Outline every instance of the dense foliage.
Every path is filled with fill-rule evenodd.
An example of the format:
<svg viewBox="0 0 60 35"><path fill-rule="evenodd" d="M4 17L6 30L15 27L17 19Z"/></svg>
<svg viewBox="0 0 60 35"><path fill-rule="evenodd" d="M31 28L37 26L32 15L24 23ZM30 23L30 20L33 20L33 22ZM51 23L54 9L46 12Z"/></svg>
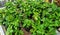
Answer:
<svg viewBox="0 0 60 35"><path fill-rule="evenodd" d="M7 2L5 6L7 8L0 10L0 24L4 25L6 29L6 35L23 35L23 31L19 28L21 28L20 25L21 23L23 27L28 29L30 30L26 30L32 33L30 34L34 35L55 35L55 31L57 26L60 26L59 22L60 24L60 7L57 6L53 3L54 4L43 2L43 0L25 0L27 1L23 0L17 0L13 2Z"/></svg>

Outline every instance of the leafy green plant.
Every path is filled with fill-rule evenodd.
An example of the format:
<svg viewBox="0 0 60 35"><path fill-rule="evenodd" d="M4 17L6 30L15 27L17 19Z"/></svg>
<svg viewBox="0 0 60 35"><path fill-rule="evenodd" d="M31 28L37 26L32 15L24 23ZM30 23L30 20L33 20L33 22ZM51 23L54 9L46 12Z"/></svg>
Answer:
<svg viewBox="0 0 60 35"><path fill-rule="evenodd" d="M60 24L60 7L58 7L57 4L56 6L54 2L53 4L47 3L42 1L44 0L17 0L14 2L7 2L5 6L6 8L0 11L0 23L6 27L6 35L23 35L24 34L22 30L21 29L20 25L21 23L23 28L27 28L30 30L26 30L32 33L30 34L32 35L55 35L56 34L55 31L57 26L60 26L59 22ZM31 28L30 29L30 27L31 27Z"/></svg>

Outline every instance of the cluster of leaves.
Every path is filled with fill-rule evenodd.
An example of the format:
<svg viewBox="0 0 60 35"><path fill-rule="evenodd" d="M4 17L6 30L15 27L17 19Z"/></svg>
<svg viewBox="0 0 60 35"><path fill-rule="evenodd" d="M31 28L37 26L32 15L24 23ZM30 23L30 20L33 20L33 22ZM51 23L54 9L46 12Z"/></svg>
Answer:
<svg viewBox="0 0 60 35"><path fill-rule="evenodd" d="M5 35L23 35L23 31L20 29L20 25L21 23L23 27L28 29L30 30L26 30L32 33L30 34L34 35L55 35L55 30L57 26L60 26L59 22L60 24L60 7L56 6L54 3L52 4L44 2L42 1L44 0L17 0L13 2L10 2L6 3L6 7L5 5L6 8L0 11L0 24L4 25L6 28L6 32L7 34ZM30 29L30 27L31 27L31 28Z"/></svg>

